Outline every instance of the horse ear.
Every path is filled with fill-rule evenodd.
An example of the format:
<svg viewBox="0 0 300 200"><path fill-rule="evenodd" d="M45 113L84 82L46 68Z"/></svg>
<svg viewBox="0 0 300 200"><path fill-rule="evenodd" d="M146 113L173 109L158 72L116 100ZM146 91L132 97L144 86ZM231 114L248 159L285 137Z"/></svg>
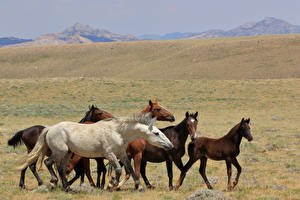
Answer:
<svg viewBox="0 0 300 200"><path fill-rule="evenodd" d="M249 124L250 122L250 118L248 118L248 119L244 121Z"/></svg>
<svg viewBox="0 0 300 200"><path fill-rule="evenodd" d="M198 110L194 115L195 120L196 119L198 115Z"/></svg>
<svg viewBox="0 0 300 200"><path fill-rule="evenodd" d="M189 113L188 110L185 114L185 117L188 118L189 117Z"/></svg>
<svg viewBox="0 0 300 200"><path fill-rule="evenodd" d="M90 105L88 106L89 110L91 110L91 106Z"/></svg>
<svg viewBox="0 0 300 200"><path fill-rule="evenodd" d="M151 100L149 100L150 110L152 110L153 106L153 104Z"/></svg>
<svg viewBox="0 0 300 200"><path fill-rule="evenodd" d="M243 117L240 124L242 125L244 122L245 121Z"/></svg>
<svg viewBox="0 0 300 200"><path fill-rule="evenodd" d="M153 127L154 125L155 127L156 119L157 121L156 117L155 117L151 119L149 126L149 130L152 131Z"/></svg>
<svg viewBox="0 0 300 200"><path fill-rule="evenodd" d="M95 108L93 104L91 108L92 109L94 109Z"/></svg>

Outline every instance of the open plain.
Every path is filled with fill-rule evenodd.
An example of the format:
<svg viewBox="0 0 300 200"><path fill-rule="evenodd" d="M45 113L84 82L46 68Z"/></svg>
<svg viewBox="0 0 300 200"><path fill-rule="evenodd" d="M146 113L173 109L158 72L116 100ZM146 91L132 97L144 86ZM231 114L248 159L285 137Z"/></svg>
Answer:
<svg viewBox="0 0 300 200"><path fill-rule="evenodd" d="M179 123L184 117L186 111L199 112L198 135L217 138L225 134L244 117L251 118L251 133L255 139L250 143L243 138L238 159L243 169L239 183L233 192L223 192L228 196L234 199L300 199L300 126L300 64L300 35L281 35L277 36L246 37L241 38L165 41L153 41L34 47L14 47L0 48L0 199L154 199L183 199L201 188L206 188L198 171L199 161L192 167L179 191L168 191L168 181L165 163L147 163L147 175L150 181L156 188L142 193L132 191L134 186L131 178L120 191L112 192L98 190L68 194L59 189L49 192L33 192L38 183L28 169L25 180L28 190L22 190L18 188L20 173L13 171L27 151L24 145L14 149L7 145L7 140L17 131L36 124L51 125L61 121L79 121L88 109L88 105L95 105L117 116L127 116L140 111L147 105L149 99L158 99L159 103L175 114L176 120L173 124ZM207 175L216 190L226 190L227 178L225 162L209 161L207 165ZM45 168L39 173L47 186L50 177ZM176 184L180 171L174 166L174 176L173 183ZM172 123L158 122L157 127L166 127ZM92 163L93 178L96 177L94 161ZM189 156L185 155L182 161L187 162ZM233 178L236 171L233 167Z"/></svg>

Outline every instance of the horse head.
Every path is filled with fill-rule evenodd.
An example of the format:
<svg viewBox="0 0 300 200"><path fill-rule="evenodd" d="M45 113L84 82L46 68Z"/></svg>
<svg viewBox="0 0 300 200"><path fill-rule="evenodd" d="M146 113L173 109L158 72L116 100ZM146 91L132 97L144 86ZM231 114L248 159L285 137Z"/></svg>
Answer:
<svg viewBox="0 0 300 200"><path fill-rule="evenodd" d="M242 137L245 137L249 142L253 140L253 138L251 134L249 123L250 123L250 118L246 119L246 121L243 117L242 120L241 119L239 130L242 135Z"/></svg>
<svg viewBox="0 0 300 200"><path fill-rule="evenodd" d="M105 111L100 109L93 105L90 107L89 105L89 110L88 121L97 122L104 119L109 118L113 118L115 117L111 114Z"/></svg>
<svg viewBox="0 0 300 200"><path fill-rule="evenodd" d="M197 112L194 114L189 114L189 112L186 112L185 117L187 118L185 118L187 126L188 131L192 141L195 139L196 135L198 120L197 121L198 112Z"/></svg>
<svg viewBox="0 0 300 200"><path fill-rule="evenodd" d="M175 119L174 115L165 108L159 105L157 100L156 99L153 103L150 99L149 101L149 105L141 112L143 113L150 112L152 113L152 117L156 117L158 121L167 121L174 122L175 120Z"/></svg>

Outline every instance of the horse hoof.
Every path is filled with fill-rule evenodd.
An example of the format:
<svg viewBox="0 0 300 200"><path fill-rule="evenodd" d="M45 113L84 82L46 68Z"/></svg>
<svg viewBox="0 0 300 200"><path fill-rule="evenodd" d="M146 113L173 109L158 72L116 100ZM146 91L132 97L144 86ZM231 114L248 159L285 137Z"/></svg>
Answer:
<svg viewBox="0 0 300 200"><path fill-rule="evenodd" d="M156 188L152 185L147 185L147 188L150 189L154 189Z"/></svg>
<svg viewBox="0 0 300 200"><path fill-rule="evenodd" d="M106 190L110 192L112 192L112 188L113 187L107 186Z"/></svg>
<svg viewBox="0 0 300 200"><path fill-rule="evenodd" d="M76 192L73 190L68 186L69 187L64 188L64 191L71 194Z"/></svg>
<svg viewBox="0 0 300 200"><path fill-rule="evenodd" d="M235 180L234 180L232 185L232 189L236 186L238 182Z"/></svg>
<svg viewBox="0 0 300 200"><path fill-rule="evenodd" d="M169 191L171 191L175 188L173 186L169 186Z"/></svg>

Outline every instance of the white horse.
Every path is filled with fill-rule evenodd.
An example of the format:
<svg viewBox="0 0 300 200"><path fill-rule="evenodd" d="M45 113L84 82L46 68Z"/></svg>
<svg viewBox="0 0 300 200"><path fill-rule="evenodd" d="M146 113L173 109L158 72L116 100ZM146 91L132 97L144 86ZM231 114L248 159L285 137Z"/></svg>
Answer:
<svg viewBox="0 0 300 200"><path fill-rule="evenodd" d="M138 189L139 182L126 155L126 150L128 143L137 138L143 138L153 145L169 150L173 148L173 144L169 140L159 129L154 126L156 118L152 119L151 114L126 118L113 118L92 124L81 124L73 122L62 122L44 129L39 138L34 148L25 158L24 164L17 168L20 171L38 159L38 163L41 165L44 157L49 149L51 150L52 154L49 159L49 163L45 163L48 167L56 163L60 177L61 177L63 189L66 191L70 190L65 174L66 166L72 154L72 152L82 157L86 157L90 158L97 157L106 157L115 168L116 178L116 185L118 185L120 176L122 171L117 158L119 158L125 166L131 173L134 178L136 189ZM55 174L51 177L57 179Z"/></svg>

